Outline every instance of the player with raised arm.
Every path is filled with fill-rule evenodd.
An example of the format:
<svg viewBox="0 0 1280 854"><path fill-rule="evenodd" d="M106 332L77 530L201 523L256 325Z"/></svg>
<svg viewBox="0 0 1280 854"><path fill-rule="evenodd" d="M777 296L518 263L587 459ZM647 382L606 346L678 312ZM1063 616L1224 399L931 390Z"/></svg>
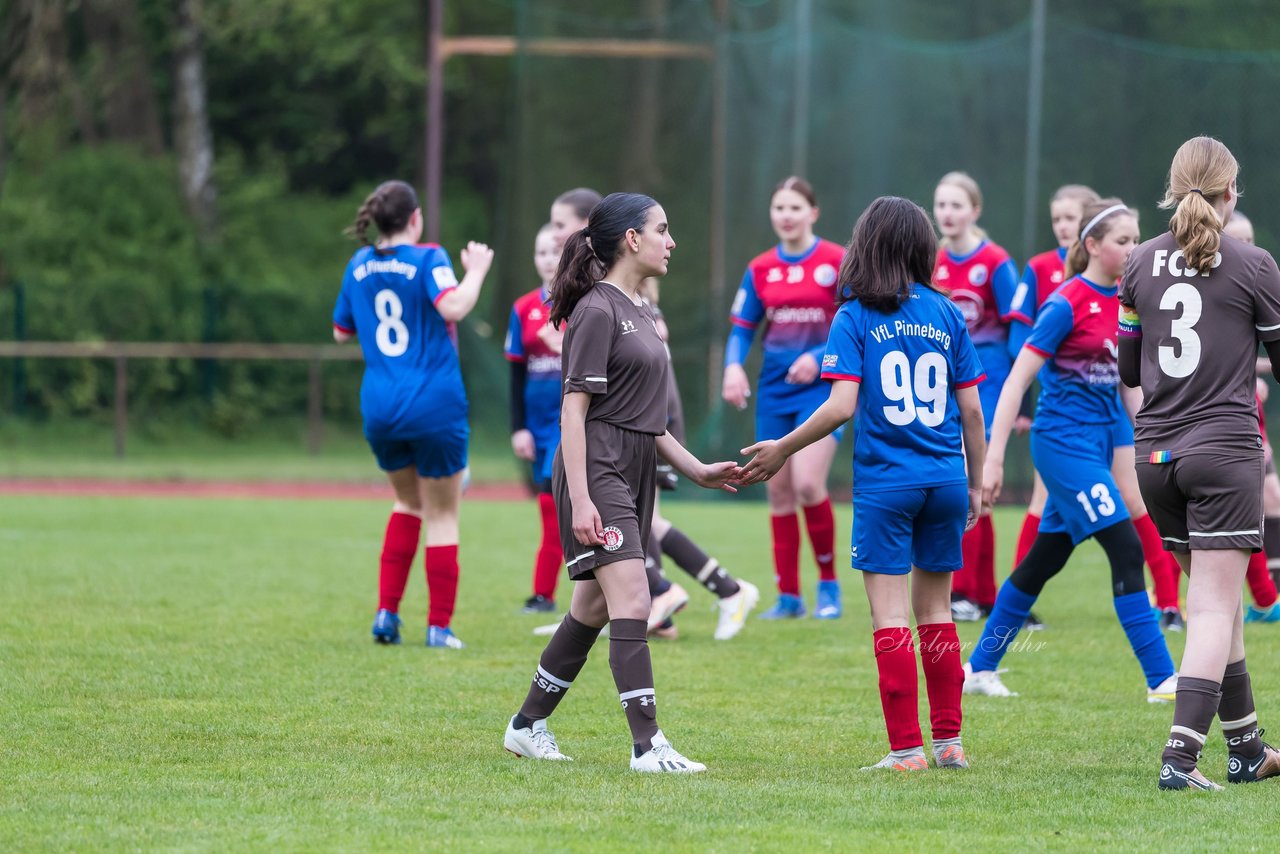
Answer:
<svg viewBox="0 0 1280 854"><path fill-rule="evenodd" d="M374 640L383 644L399 644L401 619L397 613L426 518L425 571L430 598L426 645L459 650L463 645L450 629L458 582L458 513L468 446L468 404L458 361L455 325L473 309L494 254L486 245L470 242L460 255L466 276L458 282L445 249L435 244L419 244L423 219L413 188L399 180L380 184L361 206L351 232L363 244L348 263L333 315L334 338L340 343L358 335L366 366L360 393L364 432L381 469L386 472L396 497L385 534L380 564L379 604L372 630ZM372 225L378 232L376 243L368 246L366 234Z"/></svg>
<svg viewBox="0 0 1280 854"><path fill-rule="evenodd" d="M1115 284L1138 239L1138 221L1132 210L1114 198L1084 206L1084 221L1066 260L1068 280L1045 302L1001 392L991 431L983 483L985 504L992 505L1003 488L1005 450L1024 394L1038 373L1042 386L1031 436L1032 458L1050 493L1036 538L1026 557L1006 580L966 667L965 693L1011 697L996 670L1048 581L1063 569L1077 545L1091 537L1101 546L1109 562L1113 608L1145 678L1148 702L1171 701L1176 681L1174 667L1144 586L1142 548L1111 473L1116 423L1123 408L1118 391L1114 315L1118 310Z"/></svg>
<svg viewBox="0 0 1280 854"><path fill-rule="evenodd" d="M777 440L762 441L742 451L756 455L744 468L743 483L769 481L793 453L825 437L859 412L854 424L852 568L862 572L872 617L874 650L890 754L866 769L925 770L928 766L919 723L917 661L909 625L914 614L929 701L933 757L938 768L968 768L961 740L961 691L963 680L959 642L950 611L951 577L962 566L961 537L978 517L985 440L978 386L983 370L958 308L929 283L937 244L929 218L919 206L905 199L883 196L872 203L857 221L840 270L840 302L823 359L823 378L833 384L829 399L799 427Z"/></svg>
<svg viewBox="0 0 1280 854"><path fill-rule="evenodd" d="M830 389L820 379L820 360L835 309L834 288L843 248L813 234L819 211L812 186L795 175L778 184L770 200L770 222L780 243L750 262L733 303L722 387L722 399L739 409L745 409L752 389L744 365L758 326L763 322L763 357L756 397L755 440L778 439L805 421L826 399ZM834 562L834 515L826 484L841 432L837 431L799 452L767 485L776 584L779 595L775 605L760 615L764 619L796 618L806 614L799 578L801 539L798 508L802 509L819 574L815 618L832 620L842 615L840 588Z"/></svg>

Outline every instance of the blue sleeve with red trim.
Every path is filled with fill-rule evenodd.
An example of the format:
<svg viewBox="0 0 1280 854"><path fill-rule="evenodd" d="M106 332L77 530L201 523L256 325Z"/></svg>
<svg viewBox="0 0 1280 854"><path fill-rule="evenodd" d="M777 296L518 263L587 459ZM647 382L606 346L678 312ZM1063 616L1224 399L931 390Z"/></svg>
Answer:
<svg viewBox="0 0 1280 854"><path fill-rule="evenodd" d="M332 321L334 328L347 334L355 334L355 321L350 301L349 290L354 280L351 274L351 268L349 264L343 279L343 283L334 308Z"/></svg>
<svg viewBox="0 0 1280 854"><path fill-rule="evenodd" d="M731 319L732 325L726 346L725 357L725 364L742 364L747 358L753 341L756 327L765 315L765 309L755 290L751 269L747 269L736 295L731 310Z"/></svg>
<svg viewBox="0 0 1280 854"><path fill-rule="evenodd" d="M432 246L428 251L424 265L427 269L425 283L429 299L434 306L443 295L459 285L447 252L442 247Z"/></svg>
<svg viewBox="0 0 1280 854"><path fill-rule="evenodd" d="M821 365L822 369L821 378L830 381L844 380L861 382L863 370L864 340L860 331L864 309L858 300L850 300L842 305L833 319Z"/></svg>
<svg viewBox="0 0 1280 854"><path fill-rule="evenodd" d="M526 362L526 354L523 347L522 330L522 323L514 305L509 317L509 324L504 346L504 354L509 361L522 363Z"/></svg>
<svg viewBox="0 0 1280 854"><path fill-rule="evenodd" d="M1048 298L1042 305L1034 326L1025 345L1046 358L1051 357L1074 327L1074 313L1070 303L1062 296L1056 293Z"/></svg>
<svg viewBox="0 0 1280 854"><path fill-rule="evenodd" d="M1001 319L1007 320L1011 313L1011 305L1018 286L1018 275L1012 260L1007 260L999 265L992 276L991 285L996 301L997 311Z"/></svg>

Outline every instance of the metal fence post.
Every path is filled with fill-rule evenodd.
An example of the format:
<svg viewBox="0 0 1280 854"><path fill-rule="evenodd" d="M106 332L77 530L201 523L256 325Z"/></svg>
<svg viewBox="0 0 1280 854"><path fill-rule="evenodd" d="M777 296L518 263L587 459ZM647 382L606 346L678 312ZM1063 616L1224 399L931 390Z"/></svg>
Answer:
<svg viewBox="0 0 1280 854"><path fill-rule="evenodd" d="M322 397L322 362L318 357L314 357L308 363L308 450L313 455L319 455L323 442Z"/></svg>
<svg viewBox="0 0 1280 854"><path fill-rule="evenodd" d="M115 439L115 454L118 459L124 459L126 447L126 436L128 419L127 412L127 358L121 355L115 358L115 399L114 403Z"/></svg>
<svg viewBox="0 0 1280 854"><path fill-rule="evenodd" d="M23 282L15 280L13 284L14 294L14 341L26 341L25 288ZM24 410L26 394L26 383L25 360L20 357L15 359L13 393L13 412L15 416L20 416Z"/></svg>

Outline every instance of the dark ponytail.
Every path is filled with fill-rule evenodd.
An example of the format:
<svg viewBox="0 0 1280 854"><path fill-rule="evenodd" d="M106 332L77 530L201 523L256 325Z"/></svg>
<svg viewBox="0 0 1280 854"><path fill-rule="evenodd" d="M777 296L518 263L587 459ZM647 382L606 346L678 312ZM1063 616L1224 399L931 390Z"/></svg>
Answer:
<svg viewBox="0 0 1280 854"><path fill-rule="evenodd" d="M345 232L364 245L369 245L368 232L370 225L375 226L381 236L396 234L407 226L413 213L419 206L415 191L410 185L402 181L394 180L381 183L360 205L354 222Z"/></svg>
<svg viewBox="0 0 1280 854"><path fill-rule="evenodd" d="M628 230L643 231L648 213L658 203L649 196L632 193L614 193L604 198L589 213L587 226L571 235L565 243L557 272L551 284L552 309L550 319L557 328L571 314L578 301L599 281L604 278L617 260L623 239Z"/></svg>

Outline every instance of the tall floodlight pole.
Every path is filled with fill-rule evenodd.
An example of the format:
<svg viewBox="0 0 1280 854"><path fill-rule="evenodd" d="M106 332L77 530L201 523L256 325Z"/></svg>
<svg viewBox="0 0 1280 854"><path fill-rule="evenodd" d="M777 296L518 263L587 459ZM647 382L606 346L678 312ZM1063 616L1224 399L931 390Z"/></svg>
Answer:
<svg viewBox="0 0 1280 854"><path fill-rule="evenodd" d="M1029 65L1027 97L1026 153L1025 158L1023 226L1022 258L1030 258L1035 244L1035 227L1039 205L1038 192L1040 157L1046 34L1047 0L1032 0Z"/></svg>
<svg viewBox="0 0 1280 854"><path fill-rule="evenodd" d="M427 23L426 46L428 79L426 89L424 175L424 227L425 239L430 242L439 242L443 146L443 116L444 110L443 87L443 70L444 58L442 50L443 30L443 0L427 0Z"/></svg>

